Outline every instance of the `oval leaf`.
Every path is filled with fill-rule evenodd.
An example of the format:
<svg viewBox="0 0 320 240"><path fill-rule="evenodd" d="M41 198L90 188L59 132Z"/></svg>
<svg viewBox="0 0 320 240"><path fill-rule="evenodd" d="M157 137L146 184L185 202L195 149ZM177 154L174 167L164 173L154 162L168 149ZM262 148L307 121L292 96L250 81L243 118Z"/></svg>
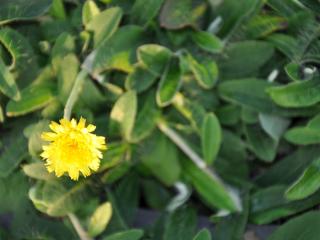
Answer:
<svg viewBox="0 0 320 240"><path fill-rule="evenodd" d="M172 52L167 48L160 45L152 44L141 45L137 50L137 57L139 61L140 62L150 71L159 76L161 75L167 65L168 62L172 55Z"/></svg>
<svg viewBox="0 0 320 240"><path fill-rule="evenodd" d="M128 91L121 96L114 105L110 114L111 122L111 128L115 128L120 130L122 134L126 139L130 139L130 137L132 130L134 126L136 113L137 111L137 96L135 91Z"/></svg>
<svg viewBox="0 0 320 240"><path fill-rule="evenodd" d="M315 144L320 143L320 131L318 130L307 127L296 127L289 130L285 133L285 139L290 142L294 144L300 145L304 145Z"/></svg>
<svg viewBox="0 0 320 240"><path fill-rule="evenodd" d="M314 79L291 83L284 86L274 87L266 89L269 95L270 95L274 102L281 106L286 107L304 107L314 105L320 101L320 78L314 78Z"/></svg>
<svg viewBox="0 0 320 240"><path fill-rule="evenodd" d="M316 159L316 160L312 162L310 166L309 166L295 183L290 186L286 193L286 197L291 200L296 200L305 198L309 196L315 192L320 188L320 159Z"/></svg>
<svg viewBox="0 0 320 240"><path fill-rule="evenodd" d="M279 227L278 228L268 239L269 240L284 240L282 239L290 240L296 240L300 238L302 240L319 240L320 230L319 226L320 222L320 213L316 211L312 211L296 217L295 217Z"/></svg>
<svg viewBox="0 0 320 240"><path fill-rule="evenodd" d="M0 15L0 25L3 24L13 21L20 20L26 20L34 18L43 14L48 10L49 10L52 0L30 0L26 1L14 0L2 0L1 2Z"/></svg>
<svg viewBox="0 0 320 240"><path fill-rule="evenodd" d="M236 201L233 197L233 193L229 190L225 188L220 181L209 175L207 171L201 169L188 159L183 159L182 163L183 167L184 173L190 180L192 184L207 205L213 208L224 209L232 212L240 210L238 205L237 205Z"/></svg>
<svg viewBox="0 0 320 240"><path fill-rule="evenodd" d="M88 232L90 236L94 237L100 234L104 231L110 220L112 215L112 207L110 203L111 202L106 202L98 207L95 211L91 217L89 221Z"/></svg>
<svg viewBox="0 0 320 240"><path fill-rule="evenodd" d="M82 20L83 24L87 27L88 23L92 20L92 18L100 13L100 11L98 7L94 1L93 0L89 0L84 3L82 11Z"/></svg>
<svg viewBox="0 0 320 240"><path fill-rule="evenodd" d="M105 240L137 240L141 239L144 233L143 230L137 229L131 229L131 230L115 233L111 235L104 238L102 239Z"/></svg>
<svg viewBox="0 0 320 240"><path fill-rule="evenodd" d="M22 168L24 173L28 176L32 178L40 180L44 180L46 180L44 181L56 179L54 175L49 173L44 164L45 163L32 163L30 164L24 165Z"/></svg>
<svg viewBox="0 0 320 240"><path fill-rule="evenodd" d="M17 86L15 82L14 76L12 74L9 70L7 66L6 67L3 61L0 56L0 91L5 95L12 99L17 101L18 100L21 98L20 93Z"/></svg>
<svg viewBox="0 0 320 240"><path fill-rule="evenodd" d="M134 4L131 11L130 17L132 22L139 25L146 25L157 15L164 0L136 0Z"/></svg>
<svg viewBox="0 0 320 240"><path fill-rule="evenodd" d="M224 45L222 41L219 38L208 32L200 31L196 31L192 33L192 38L195 43L201 48L209 52L214 53L220 53L223 49Z"/></svg>
<svg viewBox="0 0 320 240"><path fill-rule="evenodd" d="M140 93L146 90L156 81L157 77L154 73L150 72L146 67L141 64L137 64L136 66L135 64L134 70L127 76L125 84L126 89L130 90L134 90L138 93Z"/></svg>
<svg viewBox="0 0 320 240"><path fill-rule="evenodd" d="M40 86L34 85L36 86L31 86L21 91L21 98L19 101L15 101L11 100L7 103L6 110L7 116L11 116L9 117L24 115L26 114L37 110L40 109L49 103L49 102L54 99L53 92L50 86Z"/></svg>
<svg viewBox="0 0 320 240"><path fill-rule="evenodd" d="M165 71L162 76L160 81L156 95L156 99L159 106L164 107L170 105L174 97L179 90L181 83L181 72L179 64L179 59L177 58L172 58L170 62L168 64Z"/></svg>
<svg viewBox="0 0 320 240"><path fill-rule="evenodd" d="M207 114L204 120L202 125L201 138L202 150L205 162L210 165L211 164L212 164L216 157L220 148L221 142L221 127L219 121L216 116L212 113L208 114Z"/></svg>
<svg viewBox="0 0 320 240"><path fill-rule="evenodd" d="M215 62L211 60L201 63L197 62L190 54L188 54L186 63L194 75L199 85L205 89L209 89L212 88L217 81L218 77L218 68Z"/></svg>
<svg viewBox="0 0 320 240"><path fill-rule="evenodd" d="M150 135L156 126L157 121L160 116L161 113L159 109L156 104L156 102L154 96L154 91L151 91L146 98L143 105L141 110L138 113L136 119L135 124L130 137L130 141L133 142L138 142L144 139Z"/></svg>
<svg viewBox="0 0 320 240"><path fill-rule="evenodd" d="M119 24L122 17L122 12L121 8L117 7L112 7L114 8L109 8L104 11L93 16L90 22L86 25L86 29L93 32L94 36L93 41L94 39L94 46L96 47L103 41L104 41L108 40L117 29Z"/></svg>

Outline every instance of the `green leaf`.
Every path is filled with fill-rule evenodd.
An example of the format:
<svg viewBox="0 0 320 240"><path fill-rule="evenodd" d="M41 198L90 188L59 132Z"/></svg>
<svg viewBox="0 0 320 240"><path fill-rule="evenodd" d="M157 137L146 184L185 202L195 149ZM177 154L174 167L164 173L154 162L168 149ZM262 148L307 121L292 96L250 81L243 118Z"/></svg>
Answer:
<svg viewBox="0 0 320 240"><path fill-rule="evenodd" d="M132 22L135 24L144 26L149 24L152 19L157 15L164 0L136 0L131 10L130 17Z"/></svg>
<svg viewBox="0 0 320 240"><path fill-rule="evenodd" d="M64 104L66 103L69 96L73 87L74 83L79 71L79 67L80 63L75 54L68 54L62 59L61 64L58 70L58 91L59 97L62 103Z"/></svg>
<svg viewBox="0 0 320 240"><path fill-rule="evenodd" d="M289 129L285 134L285 139L290 142L294 144L300 145L304 145L315 144L320 143L320 134L319 130L310 128L308 127L294 127L296 128Z"/></svg>
<svg viewBox="0 0 320 240"><path fill-rule="evenodd" d="M165 28L170 29L177 29L182 28L186 26L192 25L194 22L194 20L192 16L192 1L190 0L183 0L179 1L171 0L166 0L166 1L163 6L160 15L160 25Z"/></svg>
<svg viewBox="0 0 320 240"><path fill-rule="evenodd" d="M201 139L202 151L204 158L205 162L210 165L212 164L216 157L220 148L221 140L222 137L221 128L219 121L216 116L212 113L208 113L203 121L201 135Z"/></svg>
<svg viewBox="0 0 320 240"><path fill-rule="evenodd" d="M264 161L268 162L272 162L275 158L277 152L278 142L279 141L275 140L266 134L259 126L255 125L246 125L245 130L247 140L250 145L251 150L255 153L258 158Z"/></svg>
<svg viewBox="0 0 320 240"><path fill-rule="evenodd" d="M2 59L0 57L0 88L1 92L10 98L17 101L18 100L21 98L20 93L16 84L15 81L14 77L7 67L4 63Z"/></svg>
<svg viewBox="0 0 320 240"><path fill-rule="evenodd" d="M174 107L190 122L192 127L200 134L203 122L203 120L205 117L206 112L204 108L201 105L194 101L192 101L184 96L180 93L178 93L175 97L173 103Z"/></svg>
<svg viewBox="0 0 320 240"><path fill-rule="evenodd" d="M49 8L52 2L52 0L32 0L28 1L12 0L5 0L1 2L0 17L0 25L3 24L11 22L11 21L24 20L32 19L41 15L45 13Z"/></svg>
<svg viewBox="0 0 320 240"><path fill-rule="evenodd" d="M17 84L21 87L25 87L32 81L35 79L38 73L38 64L36 56L32 47L28 39L23 35L17 31L10 28L5 27L5 28L0 29L0 45L2 44L4 48L7 52L10 63L9 69L14 76Z"/></svg>
<svg viewBox="0 0 320 240"><path fill-rule="evenodd" d="M130 90L134 90L138 93L140 93L146 90L151 87L153 83L157 80L157 75L156 75L148 70L145 66L141 64L137 64L136 66L135 64L133 71L129 74L127 76L125 84L126 89Z"/></svg>
<svg viewBox="0 0 320 240"><path fill-rule="evenodd" d="M143 163L160 181L169 186L173 185L180 177L181 169L179 161L178 152L176 146L168 139L162 134L158 131L155 131L150 137L146 139L139 149L140 158Z"/></svg>
<svg viewBox="0 0 320 240"><path fill-rule="evenodd" d="M212 88L217 81L218 79L218 68L215 62L211 60L205 61L207 62L200 63L194 58L189 53L185 59L187 66L191 70L200 86L204 88L204 89L208 89Z"/></svg>
<svg viewBox="0 0 320 240"><path fill-rule="evenodd" d="M281 2L274 0L269 0L268 3L269 6L273 9L279 14L284 16L289 17L293 14L301 10L302 9L302 5L298 4L298 3L287 0L281 1Z"/></svg>
<svg viewBox="0 0 320 240"><path fill-rule="evenodd" d="M254 124L258 123L258 116L257 112L251 109L246 107L242 107L241 112L241 116L240 116L242 121L246 124Z"/></svg>
<svg viewBox="0 0 320 240"><path fill-rule="evenodd" d="M197 235L192 239L195 240L211 240L212 238L211 239L211 234L208 229L203 229L197 233Z"/></svg>
<svg viewBox="0 0 320 240"><path fill-rule="evenodd" d="M278 185L272 185L274 186L264 189L258 191L252 195L251 200L250 221L256 224L266 224L274 221L303 211L315 206L319 203L320 197L319 192L318 192L307 198L302 200L296 201L291 201L285 198L285 191L288 186Z"/></svg>
<svg viewBox="0 0 320 240"><path fill-rule="evenodd" d="M311 164L296 181L296 182L291 185L286 192L286 197L291 200L296 200L305 198L316 192L320 187L320 159L315 159Z"/></svg>
<svg viewBox="0 0 320 240"><path fill-rule="evenodd" d="M320 114L317 114L316 116L311 119L310 120L307 125L307 127L314 129L320 129Z"/></svg>
<svg viewBox="0 0 320 240"><path fill-rule="evenodd" d="M62 63L65 57L69 55L69 54L73 54L75 51L76 46L75 45L75 41L74 37L69 34L64 32L65 33L60 34L56 40L51 52L51 63L53 68L55 72L59 72L60 67L66 67Z"/></svg>
<svg viewBox="0 0 320 240"><path fill-rule="evenodd" d="M200 31L194 31L192 34L192 40L202 49L211 53L220 53L223 49L224 45L222 41L219 38L208 32Z"/></svg>
<svg viewBox="0 0 320 240"><path fill-rule="evenodd" d="M93 16L92 17L91 21L86 25L86 30L91 31L93 32L94 36L93 38L94 42L94 46L97 47L103 42L108 40L115 32L117 29L119 24L122 17L122 12L121 8L117 7L112 7L114 8L109 8L104 11Z"/></svg>
<svg viewBox="0 0 320 240"><path fill-rule="evenodd" d="M23 167L22 168L24 173L29 177L39 180L43 180L47 181L56 179L54 175L49 173L44 164L44 162L40 162L38 163L34 163L23 165Z"/></svg>
<svg viewBox="0 0 320 240"><path fill-rule="evenodd" d="M123 177L124 175L128 173L131 168L131 164L127 161L128 162L124 161L119 164L118 165L117 167L113 168L107 172L105 174L101 179L102 181L103 182L107 184L111 184L117 181ZM127 157L124 159L127 160ZM114 204L113 202L112 204Z"/></svg>
<svg viewBox="0 0 320 240"><path fill-rule="evenodd" d="M285 118L274 115L267 114L263 113L260 113L259 116L259 121L261 125L261 126L266 133L276 141L279 141L281 137L288 127L290 123L290 120Z"/></svg>
<svg viewBox="0 0 320 240"><path fill-rule="evenodd" d="M45 106L54 99L52 87L50 85L44 86L39 85L35 85L26 88L21 91L21 98L19 101L15 101L11 100L9 101L6 107L6 115L12 117L24 115L42 108L43 107Z"/></svg>
<svg viewBox="0 0 320 240"><path fill-rule="evenodd" d="M314 105L320 101L320 78L314 78L314 79L302 81L303 82L298 82L290 83L284 86L274 87L266 89L269 95L270 95L274 102L281 106L286 107L304 107Z"/></svg>
<svg viewBox="0 0 320 240"><path fill-rule="evenodd" d="M85 27L87 27L88 23L92 20L92 18L100 13L100 11L98 7L94 1L93 0L89 0L84 3L82 11L82 22Z"/></svg>
<svg viewBox="0 0 320 240"><path fill-rule="evenodd" d="M98 109L104 105L106 101L106 97L89 77L86 77L84 80L83 85L80 89L80 91L78 96L79 100L79 107L82 102L86 107L87 107L93 110L97 110Z"/></svg>
<svg viewBox="0 0 320 240"><path fill-rule="evenodd" d="M28 154L27 149L27 141L25 137L18 131L11 131L10 133L6 134L2 134L2 136L1 140L2 144L0 147L0 177L5 178L9 176L12 172L27 155Z"/></svg>
<svg viewBox="0 0 320 240"><path fill-rule="evenodd" d="M135 119L137 111L137 96L135 91L128 91L121 96L114 105L110 114L111 121L111 127L120 128L120 130L122 134L125 139L130 139L130 136L135 123Z"/></svg>
<svg viewBox="0 0 320 240"><path fill-rule="evenodd" d="M241 109L239 106L232 104L227 104L229 105L222 106L216 110L216 114L220 121L222 125L228 125L226 126L233 125L234 125L238 123L240 119L240 115Z"/></svg>
<svg viewBox="0 0 320 240"><path fill-rule="evenodd" d="M165 227L163 235L163 239L166 240L191 240L196 228L197 219L196 218L196 213L194 209L190 208L183 208L177 210L169 215L167 220L165 224Z"/></svg>
<svg viewBox="0 0 320 240"><path fill-rule="evenodd" d="M298 41L293 37L285 34L275 33L277 34L273 34L268 37L267 40L272 43L275 48L276 48L289 58L291 59L294 57L296 49L299 48L298 43Z"/></svg>
<svg viewBox="0 0 320 240"><path fill-rule="evenodd" d="M147 44L140 46L137 50L137 55L138 61L142 63L147 69L155 74L155 75L160 76L164 70L167 65L168 62L172 55L172 52L167 48L163 46L155 44Z"/></svg>
<svg viewBox="0 0 320 240"><path fill-rule="evenodd" d="M286 28L287 24L287 22L285 18L277 16L273 16L264 14L259 14L251 19L247 25L245 27L247 36L250 38L258 38L265 37L270 34L276 31Z"/></svg>
<svg viewBox="0 0 320 240"><path fill-rule="evenodd" d="M50 14L57 19L66 20L66 11L64 5L63 0L53 0L53 2L50 9Z"/></svg>
<svg viewBox="0 0 320 240"><path fill-rule="evenodd" d="M24 130L24 134L27 138L28 136L28 147L29 153L31 156L38 157L41 151L43 150L42 147L46 142L45 141L41 139L41 136L42 132L48 131L50 130L49 125L50 122L47 120L42 120L37 123L30 125L26 128Z"/></svg>
<svg viewBox="0 0 320 240"><path fill-rule="evenodd" d="M40 211L50 216L55 217L60 217L64 216L80 207L85 202L87 198L86 185L83 183L79 183L71 187L65 187L61 182L53 181L49 181L45 182L39 182L33 187L29 191L29 197L33 203L36 208Z"/></svg>
<svg viewBox="0 0 320 240"><path fill-rule="evenodd" d="M296 81L300 81L302 80L300 74L301 76L300 69L300 65L294 62L292 62L290 63L285 66L285 70L287 74L290 78L291 80Z"/></svg>
<svg viewBox="0 0 320 240"><path fill-rule="evenodd" d="M0 122L3 123L4 121L4 114L2 106L0 104ZM1 146L1 145L0 144L0 146Z"/></svg>
<svg viewBox="0 0 320 240"><path fill-rule="evenodd" d="M246 229L248 221L249 211L249 195L247 191L245 189L245 191L242 195L241 193L242 199L243 210L240 212L231 214L222 218L218 215L219 213L210 217L211 222L212 221L217 222L215 227L214 234L214 239L217 240L240 240L245 234Z"/></svg>
<svg viewBox="0 0 320 240"><path fill-rule="evenodd" d="M105 152L101 161L101 165L98 171L101 172L106 171L104 170L109 169L116 166L122 162L125 161L127 154L128 149L128 145L123 144L121 143L113 142L109 142L108 145L108 151Z"/></svg>
<svg viewBox="0 0 320 240"><path fill-rule="evenodd" d="M131 25L127 25L122 27L111 37L105 41L102 42L98 48L88 55L84 62L82 66L95 76L106 70L114 69L121 70L125 72L131 72L133 69L134 56L136 48L140 45L144 38L143 34L144 30L140 27Z"/></svg>
<svg viewBox="0 0 320 240"><path fill-rule="evenodd" d="M132 225L133 222L137 213L137 209L139 205L139 200L140 194L139 183L140 179L138 175L132 172L123 177L117 185L117 187L114 192L114 196L116 201L117 208L119 212L127 224ZM111 203L113 204L115 201Z"/></svg>
<svg viewBox="0 0 320 240"><path fill-rule="evenodd" d="M112 214L112 207L110 203L111 202L105 202L98 207L90 218L88 228L88 232L91 237L93 237L97 236L103 232L107 226L111 218Z"/></svg>
<svg viewBox="0 0 320 240"><path fill-rule="evenodd" d="M177 58L172 58L170 62L167 65L165 71L162 76L157 90L156 97L157 102L160 107L164 107L170 105L177 92L178 92L181 84L181 72L179 64L179 59Z"/></svg>
<svg viewBox="0 0 320 240"><path fill-rule="evenodd" d="M232 80L221 83L218 87L219 93L223 99L248 107L259 110L262 112L273 112L274 106L264 91L271 84L263 80L253 79L242 79L240 80Z"/></svg>
<svg viewBox="0 0 320 240"><path fill-rule="evenodd" d="M276 229L276 231L267 239L270 240L280 240L284 239L289 240L294 240L298 239L305 240L316 240L319 238L320 230L318 226L320 223L320 213L315 211L311 211L296 217L290 220Z"/></svg>
<svg viewBox="0 0 320 240"><path fill-rule="evenodd" d="M282 108L273 103L266 91L269 87L274 85L272 83L268 83L266 80L252 79L242 79L226 81L221 83L218 87L218 92L221 97L225 100L242 106L247 107L258 112L261 112L269 114L284 116L294 116L313 115L318 112L317 107L311 108L304 108L290 109Z"/></svg>
<svg viewBox="0 0 320 240"><path fill-rule="evenodd" d="M184 159L180 162L182 162L183 169L183 173L191 182L191 183L204 201L209 207L214 208L224 209L233 212L239 210L237 205L232 197L231 191L227 190L225 186L217 179L216 179L205 171L196 166L190 159Z"/></svg>
<svg viewBox="0 0 320 240"><path fill-rule="evenodd" d="M259 0L241 0L234 2L236 1L230 0L225 0L215 11L216 16L220 16L221 17L223 21L223 25L222 26L219 30L219 35L223 36L224 37L230 36L242 23L243 22L251 16L255 14L262 4L263 1Z"/></svg>
<svg viewBox="0 0 320 240"><path fill-rule="evenodd" d="M147 180L143 180L142 184L143 188L143 196L147 204L147 206L153 208L151 209L161 210L165 209L172 197L170 192L161 183L155 179L145 179Z"/></svg>
<svg viewBox="0 0 320 240"><path fill-rule="evenodd" d="M257 177L256 181L258 185L263 187L270 186L277 184L282 184L286 185L290 184L297 179L310 164L316 159L317 159L320 154L320 149L316 146L309 146L307 147L301 147L296 150L280 160L269 168L269 169L259 176ZM288 166L296 166L293 168L288 168ZM305 159L302 162L301 159Z"/></svg>
<svg viewBox="0 0 320 240"><path fill-rule="evenodd" d="M290 142L294 144L303 145L315 144L320 142L320 136L319 132L320 126L320 115L318 114L308 122L307 126L303 127L295 127L288 130L285 134L285 139Z"/></svg>
<svg viewBox="0 0 320 240"><path fill-rule="evenodd" d="M146 98L142 107L140 111L138 111L134 126L131 133L130 140L132 142L138 142L144 139L150 135L156 126L158 120L161 114L161 113L158 107L157 107L154 95L154 91L151 91Z"/></svg>
<svg viewBox="0 0 320 240"><path fill-rule="evenodd" d="M246 143L236 134L226 130L223 130L222 143L219 153L218 157L214 163L214 168L219 175L229 183L235 186L243 187L243 184L248 180L249 172L247 149ZM233 167L237 165L237 168Z"/></svg>
<svg viewBox="0 0 320 240"><path fill-rule="evenodd" d="M103 238L103 240L138 240L142 238L144 233L143 230L137 229L131 229L131 230L120 232L115 233L109 236Z"/></svg>
<svg viewBox="0 0 320 240"><path fill-rule="evenodd" d="M221 74L223 79L250 77L254 73L259 70L262 66L268 62L273 55L274 51L273 46L269 43L262 41L254 41L251 40L247 41L243 41L231 44L225 50L225 57L221 59L218 63Z"/></svg>

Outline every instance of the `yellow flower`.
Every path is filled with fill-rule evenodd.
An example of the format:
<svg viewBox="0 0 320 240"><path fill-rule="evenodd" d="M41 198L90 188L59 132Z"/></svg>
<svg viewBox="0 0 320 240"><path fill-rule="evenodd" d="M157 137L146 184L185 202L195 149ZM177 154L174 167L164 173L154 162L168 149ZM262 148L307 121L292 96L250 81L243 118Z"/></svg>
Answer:
<svg viewBox="0 0 320 240"><path fill-rule="evenodd" d="M66 171L72 180L78 180L80 172L86 177L90 175L92 171L97 171L99 167L102 156L101 150L107 149L104 137L96 135L92 133L96 127L90 123L87 127L85 126L86 120L82 117L78 123L74 118L70 121L66 119L61 119L59 124L53 121L51 122L50 127L53 132L46 132L42 133L41 138L46 141L50 141L49 145L43 146L43 151L41 156L46 162L46 166L49 172L55 172L56 176L60 178Z"/></svg>

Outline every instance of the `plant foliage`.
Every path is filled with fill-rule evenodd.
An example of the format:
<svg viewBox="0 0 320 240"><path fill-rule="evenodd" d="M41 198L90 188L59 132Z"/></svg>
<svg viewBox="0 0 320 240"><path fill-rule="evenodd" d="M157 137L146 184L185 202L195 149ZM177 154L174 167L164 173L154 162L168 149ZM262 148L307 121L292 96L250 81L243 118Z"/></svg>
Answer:
<svg viewBox="0 0 320 240"><path fill-rule="evenodd" d="M316 226L320 221L319 213L309 210L320 204L320 74L320 26L319 21L320 5L318 0L88 0L0 0L0 239L80 239L131 240L145 239L186 240L229 240L242 239L249 223L259 225L284 222L268 239L272 240L319 239L320 229ZM48 131L48 122L60 120L71 93L75 103L71 116L79 119L81 115L97 127L97 134L107 137L108 147L97 173L76 183L63 176L59 178L47 172L40 156L43 142L40 137L41 132ZM199 229L197 222L203 218L216 224L215 228ZM142 215L145 208L160 213L155 222ZM71 91L79 74L85 73L85 78L75 92Z"/></svg>

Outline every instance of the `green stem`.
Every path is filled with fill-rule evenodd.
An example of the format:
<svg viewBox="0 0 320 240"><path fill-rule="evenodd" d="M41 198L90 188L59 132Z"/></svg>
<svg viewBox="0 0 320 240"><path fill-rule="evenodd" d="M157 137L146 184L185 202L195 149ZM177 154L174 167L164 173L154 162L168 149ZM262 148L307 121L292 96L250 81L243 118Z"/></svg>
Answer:
<svg viewBox="0 0 320 240"><path fill-rule="evenodd" d="M229 194L232 199L233 199L239 210L241 210L241 205L240 200L238 196L235 191L225 184L222 180L205 162L194 150L190 148L186 142L182 139L178 133L177 133L167 125L164 121L160 121L158 124L158 128L173 142L179 147L181 151L185 153L196 165L199 168L206 173L213 179L220 184L225 187Z"/></svg>
<svg viewBox="0 0 320 240"><path fill-rule="evenodd" d="M203 159L187 145L183 139L172 129L164 122L162 121L158 123L158 128L170 139L196 164L199 168L204 170L208 169L207 165ZM215 179L219 180L221 183L221 181L218 176L214 173L210 174L213 175Z"/></svg>
<svg viewBox="0 0 320 240"><path fill-rule="evenodd" d="M77 77L74 84L68 99L65 106L64 113L64 118L70 120L72 110L74 105L78 99L80 91L82 90L82 87L85 79L88 75L88 72L84 69L82 69L77 76Z"/></svg>
<svg viewBox="0 0 320 240"><path fill-rule="evenodd" d="M83 228L80 223L78 218L72 213L69 213L68 216L70 220L70 221L72 224L78 235L81 240L94 240L90 237L89 237L87 233Z"/></svg>

